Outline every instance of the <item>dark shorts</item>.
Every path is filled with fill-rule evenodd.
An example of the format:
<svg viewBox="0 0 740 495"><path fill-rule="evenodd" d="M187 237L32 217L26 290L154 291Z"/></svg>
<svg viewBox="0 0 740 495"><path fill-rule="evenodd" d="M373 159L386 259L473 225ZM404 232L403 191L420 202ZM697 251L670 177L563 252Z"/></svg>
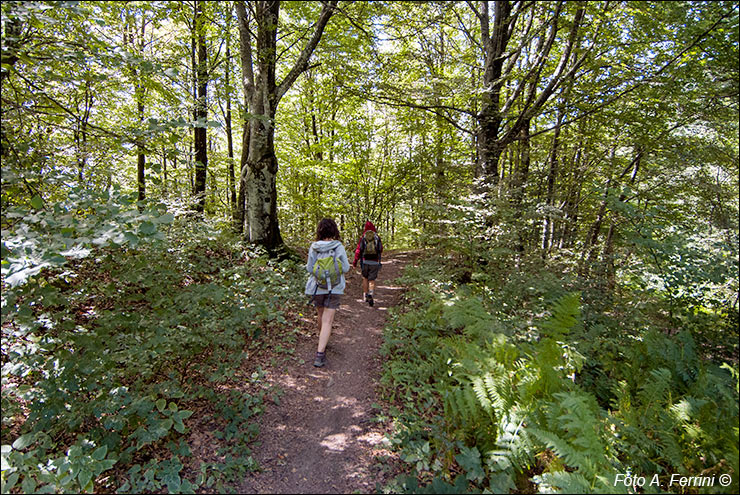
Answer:
<svg viewBox="0 0 740 495"><path fill-rule="evenodd" d="M313 296L311 301L317 308L322 307L333 309L338 309L340 305L340 294L318 294Z"/></svg>
<svg viewBox="0 0 740 495"><path fill-rule="evenodd" d="M371 265L369 264L363 263L362 270L362 277L371 280L376 280L381 266L380 264L375 264Z"/></svg>

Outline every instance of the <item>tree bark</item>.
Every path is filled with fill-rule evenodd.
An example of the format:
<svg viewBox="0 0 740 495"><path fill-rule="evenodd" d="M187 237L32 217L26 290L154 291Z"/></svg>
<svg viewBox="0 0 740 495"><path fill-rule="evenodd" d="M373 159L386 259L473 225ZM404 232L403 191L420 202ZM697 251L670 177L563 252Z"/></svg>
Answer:
<svg viewBox="0 0 740 495"><path fill-rule="evenodd" d="M277 196L276 181L278 166L274 148L275 115L280 100L292 85L300 74L307 70L309 60L320 39L324 29L336 6L336 1L324 3L313 33L295 63L282 82L278 84L275 78L277 43L280 3L276 1L259 1L253 3L256 26L256 71L252 66L251 36L250 21L244 2L236 2L240 33L240 48L243 73L243 86L249 111L245 132L245 144L249 145L242 153L242 172L246 171L246 215L247 226L245 237L250 242L264 246L273 252L283 244L277 217Z"/></svg>
<svg viewBox="0 0 740 495"><path fill-rule="evenodd" d="M146 162L145 149L139 137L137 147L137 173L138 195L138 201L142 202L146 199L145 180L145 168ZM136 75L138 71L134 70L135 84L135 97L137 105L137 109L139 120L139 125L143 126L145 106L144 107L145 91L141 74ZM146 24L142 13L140 38L139 43L139 49L142 56L144 51L145 41L145 28ZM132 35L132 44L134 37Z"/></svg>
<svg viewBox="0 0 740 495"><path fill-rule="evenodd" d="M22 45L20 38L24 28L24 24L18 16L14 15L21 5L17 2L12 2L9 7L6 18L6 12L3 13L2 34L3 39L2 46L2 50L0 54L0 85L5 82L5 78L10 74L10 70L18 60L18 53ZM6 126L2 125L0 128L0 157L5 157L7 150L5 143L7 142L6 135ZM0 105L0 121L5 122L5 105Z"/></svg>
<svg viewBox="0 0 740 495"><path fill-rule="evenodd" d="M235 224L238 220L237 209L237 198L235 178L232 120L231 97L230 77L231 67L230 61L231 57L230 48L228 45L231 36L227 34L226 62L225 66L226 106L225 122L227 138L228 168L228 186L229 202L232 213L232 219ZM229 23L227 29L231 28Z"/></svg>
<svg viewBox="0 0 740 495"><path fill-rule="evenodd" d="M75 151L77 159L78 171L78 179L80 184L84 184L84 173L87 163L87 151L88 125L94 99L94 96L91 89L92 82L89 79L85 81L85 87L83 109L80 111L79 101L76 102L76 109L77 113L76 120L74 127L73 136L75 143Z"/></svg>
<svg viewBox="0 0 740 495"><path fill-rule="evenodd" d="M162 154L162 172L163 176L162 187L162 192L164 196L168 196L168 181L167 158L167 150L163 145Z"/></svg>
<svg viewBox="0 0 740 495"><path fill-rule="evenodd" d="M197 88L196 113L196 125L194 133L195 163L195 172L194 193L197 199L195 208L198 213L203 213L205 208L208 154L207 147L207 131L205 124L207 117L207 82L208 77L206 48L204 28L202 0L196 0L195 5L194 28L197 33L197 43L198 63L196 72Z"/></svg>
<svg viewBox="0 0 740 495"><path fill-rule="evenodd" d="M242 150L240 158L240 168L238 192L236 211L236 216L234 221L235 231L240 234L245 232L246 206L246 201L247 189L246 185L247 163L250 136L249 135L249 122L245 120L242 130Z"/></svg>
<svg viewBox="0 0 740 495"><path fill-rule="evenodd" d="M548 208L554 206L554 189L559 167L560 137L562 123L564 116L564 107L565 103L564 100L558 108L558 115L553 137L552 146L549 159L549 165L545 203ZM553 226L552 217L548 209L545 213L543 221L542 238L542 242L541 246L543 259L546 259L551 247Z"/></svg>
<svg viewBox="0 0 740 495"><path fill-rule="evenodd" d="M579 273L584 278L588 276L592 265L596 258L598 240L605 217L607 206L609 192L612 186L614 175L613 171L610 171L596 218L589 231L581 258ZM610 162L614 161L616 153L616 145L614 145L610 152Z"/></svg>
<svg viewBox="0 0 740 495"><path fill-rule="evenodd" d="M248 160L250 136L250 124L249 120L250 110L250 104L254 87L253 61L251 43L251 19L243 1L235 2L240 40L240 63L242 70L242 90L244 97L244 108L242 134L242 145L240 157L240 163L239 184L235 225L235 231L241 234L245 232L247 189L246 177L248 170Z"/></svg>
<svg viewBox="0 0 740 495"><path fill-rule="evenodd" d="M578 130L579 140L574 152L571 166L567 169L571 171L563 208L564 216L561 227L559 231L558 248L560 249L572 247L578 229L579 207L581 200L583 185L583 176L586 171L589 156L585 146L585 136L588 126L588 119L584 119L580 121Z"/></svg>
<svg viewBox="0 0 740 495"><path fill-rule="evenodd" d="M492 33L490 27L489 1L481 2L481 10L479 14L485 59L483 77L483 93L480 112L478 114L478 168L483 174L488 184L495 187L498 183L499 177L498 165L500 157L505 147L499 139L499 132L502 120L500 109L500 96L504 81L502 77L505 60L503 56L509 41L515 19L511 19L511 3L507 0L494 1L494 23Z"/></svg>
<svg viewBox="0 0 740 495"><path fill-rule="evenodd" d="M586 54L576 57L574 53L585 12L585 4L581 1L573 19L569 33L556 67L549 76L542 73L550 62L550 52L555 43L565 2L557 2L553 13L543 25L542 33L535 33L539 40L532 54L533 61L524 67L526 73L516 79L506 100L502 100L502 90L512 74L517 59L524 51L524 44L512 49L507 49L516 24L525 8L536 8L537 2L514 2L514 8L508 0L494 1L493 23L492 27L488 1L482 1L480 11L473 6L472 2L467 2L480 21L484 60L483 91L480 110L477 116L478 124L478 170L482 172L485 185L495 187L500 180L499 161L507 146L518 138L522 128L536 116L565 78L572 77L585 60ZM518 106L515 118L506 118L510 123L502 130L503 119L511 114L515 104L520 98L524 101ZM530 38L531 16L522 39Z"/></svg>
<svg viewBox="0 0 740 495"><path fill-rule="evenodd" d="M515 209L519 210L518 213L521 214L522 207L524 196L524 191L528 178L531 161L530 144L530 122L526 120L520 132L519 144L520 150L519 159L511 178L511 202Z"/></svg>

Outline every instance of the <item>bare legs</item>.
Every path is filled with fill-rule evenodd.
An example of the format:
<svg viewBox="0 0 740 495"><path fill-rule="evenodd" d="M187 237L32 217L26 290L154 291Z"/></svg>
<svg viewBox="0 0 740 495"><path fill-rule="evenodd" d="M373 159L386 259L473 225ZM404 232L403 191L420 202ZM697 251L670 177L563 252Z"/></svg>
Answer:
<svg viewBox="0 0 740 495"><path fill-rule="evenodd" d="M367 278L363 278L362 281L362 286L363 294L367 294L369 293L374 294L375 284L376 280L370 280L370 282Z"/></svg>
<svg viewBox="0 0 740 495"><path fill-rule="evenodd" d="M317 352L323 353L328 343L332 330L333 320L337 309L333 309L322 307L317 307L318 315L319 339L317 350Z"/></svg>

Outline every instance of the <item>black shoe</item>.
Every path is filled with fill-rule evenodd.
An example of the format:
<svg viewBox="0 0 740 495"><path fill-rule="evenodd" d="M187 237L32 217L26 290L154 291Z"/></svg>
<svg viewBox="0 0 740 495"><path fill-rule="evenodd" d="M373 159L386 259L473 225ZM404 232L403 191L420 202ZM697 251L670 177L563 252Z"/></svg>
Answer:
<svg viewBox="0 0 740 495"><path fill-rule="evenodd" d="M321 353L317 352L314 364L315 367L322 367L326 364L326 360L325 353Z"/></svg>
<svg viewBox="0 0 740 495"><path fill-rule="evenodd" d="M371 307L374 306L374 302L373 297L371 294L368 294L367 297L367 301Z"/></svg>

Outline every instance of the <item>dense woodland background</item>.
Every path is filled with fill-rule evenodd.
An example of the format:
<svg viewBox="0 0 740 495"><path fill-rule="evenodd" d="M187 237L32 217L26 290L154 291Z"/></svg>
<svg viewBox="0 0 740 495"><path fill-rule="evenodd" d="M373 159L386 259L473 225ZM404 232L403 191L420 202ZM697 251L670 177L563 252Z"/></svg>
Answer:
<svg viewBox="0 0 740 495"><path fill-rule="evenodd" d="M386 328L385 415L399 427L391 441L408 473L386 491L614 491L614 474L661 475L663 490L671 473L707 477L731 474L733 484L688 490L738 492L738 94L738 2L507 1L489 2L40 2L2 2L2 491L205 491L226 489L250 468L250 443L258 434L251 423L266 393L257 371L244 372L245 350L271 342L268 329L288 325L299 302L303 273L294 252L307 246L321 217L335 217L349 247L368 218L378 225L387 248L422 250L403 280L411 289ZM220 422L220 461L204 462L191 449L193 434L206 423L207 410ZM251 396L231 386L249 382Z"/></svg>

